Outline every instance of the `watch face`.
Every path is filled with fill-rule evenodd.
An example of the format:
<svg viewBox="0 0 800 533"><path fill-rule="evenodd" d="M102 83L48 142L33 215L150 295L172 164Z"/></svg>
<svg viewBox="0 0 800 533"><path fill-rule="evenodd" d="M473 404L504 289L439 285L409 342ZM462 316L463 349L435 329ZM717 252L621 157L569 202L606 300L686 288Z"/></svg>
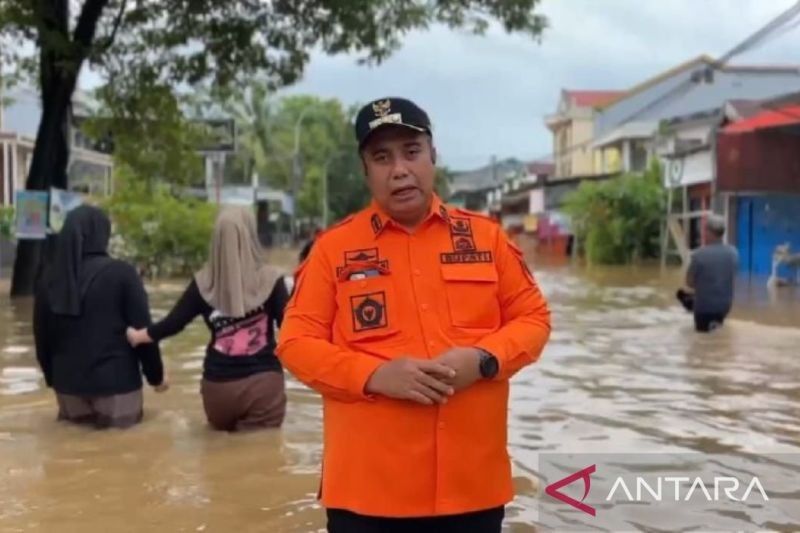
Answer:
<svg viewBox="0 0 800 533"><path fill-rule="evenodd" d="M499 365L496 357L486 354L481 357L480 368L482 376L486 378L493 378L497 374L499 369Z"/></svg>

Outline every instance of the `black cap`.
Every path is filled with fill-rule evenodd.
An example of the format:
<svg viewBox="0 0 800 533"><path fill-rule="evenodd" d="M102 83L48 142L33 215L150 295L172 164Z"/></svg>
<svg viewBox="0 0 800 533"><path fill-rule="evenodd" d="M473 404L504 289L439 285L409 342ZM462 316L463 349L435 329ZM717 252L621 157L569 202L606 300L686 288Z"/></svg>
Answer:
<svg viewBox="0 0 800 533"><path fill-rule="evenodd" d="M432 127L427 113L410 100L402 98L382 98L365 105L356 116L355 127L355 133L360 149L369 137L377 128L390 125L401 126L421 132L432 133Z"/></svg>

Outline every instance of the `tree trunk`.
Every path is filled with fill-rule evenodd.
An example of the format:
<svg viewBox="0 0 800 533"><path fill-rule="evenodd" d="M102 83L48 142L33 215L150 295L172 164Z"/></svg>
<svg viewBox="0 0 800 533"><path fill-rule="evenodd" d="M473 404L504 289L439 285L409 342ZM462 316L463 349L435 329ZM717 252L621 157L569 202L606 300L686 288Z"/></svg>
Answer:
<svg viewBox="0 0 800 533"><path fill-rule="evenodd" d="M70 97L65 95L68 88L62 86L52 90L43 90L43 101L50 101L43 108L42 118L38 131L30 171L25 185L28 190L47 190L51 187L67 189L67 169L69 153L68 136L68 118ZM42 257L51 258L54 242L51 236L44 240L19 240L14 268L11 289L11 296L23 296L32 294L43 265ZM74 90L74 80L72 86Z"/></svg>
<svg viewBox="0 0 800 533"><path fill-rule="evenodd" d="M87 0L80 15L74 38L69 36L69 0L37 0L39 4L40 72L42 103L42 114L25 189L47 191L51 188L68 189L67 169L69 160L69 124L72 96L76 87L78 74L94 37L97 23L107 0ZM25 296L33 294L35 285L45 265L51 260L54 253L55 237L50 236L45 240L21 240L18 245L11 287L11 296ZM53 33L60 35L62 43L69 42L69 47L54 45Z"/></svg>

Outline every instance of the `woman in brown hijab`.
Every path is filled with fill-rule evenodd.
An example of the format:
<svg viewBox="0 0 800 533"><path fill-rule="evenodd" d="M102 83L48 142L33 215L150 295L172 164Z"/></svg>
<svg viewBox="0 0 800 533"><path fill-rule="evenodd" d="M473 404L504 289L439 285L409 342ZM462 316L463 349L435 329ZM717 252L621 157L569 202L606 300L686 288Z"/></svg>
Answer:
<svg viewBox="0 0 800 533"><path fill-rule="evenodd" d="M255 218L251 210L244 208L224 208L218 217L213 234L208 262L196 275L170 313L161 321L145 329L128 329L128 339L133 346L161 340L179 333L198 315L202 316L211 333L211 338L206 350L201 391L208 421L215 429L229 431L277 427L281 425L285 414L286 397L282 366L275 355L275 325L282 322L284 308L289 296L276 271L265 263L257 236Z"/></svg>

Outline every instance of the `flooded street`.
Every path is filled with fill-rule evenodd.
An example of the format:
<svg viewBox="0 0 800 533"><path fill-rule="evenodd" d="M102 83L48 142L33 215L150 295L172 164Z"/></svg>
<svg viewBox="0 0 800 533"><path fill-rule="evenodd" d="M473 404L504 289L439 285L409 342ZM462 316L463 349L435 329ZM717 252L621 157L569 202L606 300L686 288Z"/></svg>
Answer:
<svg viewBox="0 0 800 533"><path fill-rule="evenodd" d="M509 439L518 497L506 512L509 531L536 531L537 455L542 452L705 452L800 453L800 291L786 288L771 296L762 285L743 288L733 316L722 330L705 337L694 333L691 318L672 300L678 273L662 276L657 269L609 269L575 270L565 267L539 270L538 278L554 312L554 335L540 363L524 370L514 380L509 418ZM29 301L10 302L4 295L0 307L0 532L137 532L318 531L324 528L324 512L315 504L321 449L321 414L319 397L291 379L287 419L283 430L249 435L224 435L206 429L198 388L207 330L199 319L186 332L162 345L173 389L161 396L146 390L144 423L130 431L91 432L56 423L54 401L38 374L32 344ZM177 285L151 289L154 314L161 317L183 288ZM738 519L742 529L753 528L746 510ZM675 522L683 529L698 524Z"/></svg>

